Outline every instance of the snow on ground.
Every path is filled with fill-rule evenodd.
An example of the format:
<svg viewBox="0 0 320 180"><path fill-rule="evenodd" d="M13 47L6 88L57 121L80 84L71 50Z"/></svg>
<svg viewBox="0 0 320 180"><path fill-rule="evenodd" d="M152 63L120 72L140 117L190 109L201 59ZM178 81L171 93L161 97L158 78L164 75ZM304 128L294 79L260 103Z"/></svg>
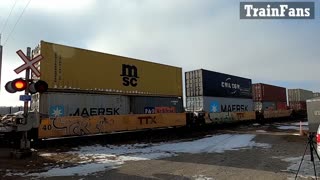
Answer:
<svg viewBox="0 0 320 180"><path fill-rule="evenodd" d="M296 130L300 130L300 122L295 122L297 123L292 123L284 125L282 124L277 124L277 128L283 130L291 130L289 129ZM301 122L302 130L308 130L308 122Z"/></svg>
<svg viewBox="0 0 320 180"><path fill-rule="evenodd" d="M309 155L305 155L301 166L299 171L298 176L306 178L312 177L310 178L315 178L314 173L314 169L313 164L310 157L312 157ZM303 156L298 157L295 157L285 158L281 160L291 163L287 169L287 171L295 173L298 171L299 165L301 161L302 157ZM315 152L314 154L314 160L317 174L319 174L320 171L319 170L320 167L318 157L317 159Z"/></svg>
<svg viewBox="0 0 320 180"><path fill-rule="evenodd" d="M308 126L308 122L307 121L305 122L301 122L301 125L304 126ZM300 126L300 122L296 122L298 123L291 123L291 125Z"/></svg>
<svg viewBox="0 0 320 180"><path fill-rule="evenodd" d="M192 177L196 180L215 180L213 178L204 176L205 175L196 175Z"/></svg>
<svg viewBox="0 0 320 180"><path fill-rule="evenodd" d="M283 130L290 130L288 129L296 130L300 130L300 127L298 126L279 126L276 128ZM308 127L304 126L302 126L302 130L308 130Z"/></svg>
<svg viewBox="0 0 320 180"><path fill-rule="evenodd" d="M261 133L266 133L268 131L262 130L256 130L256 132Z"/></svg>
<svg viewBox="0 0 320 180"><path fill-rule="evenodd" d="M178 156L179 153L222 153L227 150L235 150L253 148L253 147L270 148L272 145L261 143L256 143L252 140L256 135L246 134L223 134L190 141L149 144L139 144L115 146L114 145L104 146L98 145L81 147L73 151L67 152L68 153L76 156L82 160L73 167L69 167L65 168L55 167L45 172L28 174L28 176L46 177L53 176L63 176L82 175L86 175L108 169L116 168L128 161L136 161L143 160L158 159L167 157ZM47 152L44 156L48 156Z"/></svg>

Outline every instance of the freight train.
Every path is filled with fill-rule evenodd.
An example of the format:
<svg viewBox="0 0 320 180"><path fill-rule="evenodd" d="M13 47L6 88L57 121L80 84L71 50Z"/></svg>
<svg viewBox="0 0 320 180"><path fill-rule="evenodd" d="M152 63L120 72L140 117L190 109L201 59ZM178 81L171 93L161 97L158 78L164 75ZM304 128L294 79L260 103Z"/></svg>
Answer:
<svg viewBox="0 0 320 180"><path fill-rule="evenodd" d="M48 84L48 92L32 94L30 111L27 117L21 115L5 116L0 123L0 133L5 134L27 131L31 133L27 138L41 139L56 138L70 136L77 136L140 130L147 129L184 126L192 127L209 123L219 123L255 120L269 120L277 118L292 118L292 110L285 108L272 110L263 108L257 109L253 107L252 84L251 79L243 78L201 69L185 73L186 103L186 108L183 107L183 101L182 68L92 51L42 41L32 52L33 56L41 55L45 58L35 66L41 73L40 78L32 74L34 80L40 79ZM280 95L280 101L283 101L283 95Z"/></svg>

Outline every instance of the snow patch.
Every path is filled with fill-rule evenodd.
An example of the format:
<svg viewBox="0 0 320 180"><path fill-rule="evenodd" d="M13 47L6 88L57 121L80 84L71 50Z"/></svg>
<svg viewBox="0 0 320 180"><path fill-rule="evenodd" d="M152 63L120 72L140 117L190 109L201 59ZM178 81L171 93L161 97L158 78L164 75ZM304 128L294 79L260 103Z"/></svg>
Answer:
<svg viewBox="0 0 320 180"><path fill-rule="evenodd" d="M224 134L222 135L212 136L190 141L171 142L167 143L143 144L124 145L118 146L113 145L105 146L98 145L81 147L67 153L76 156L76 158L80 159L74 167L69 167L65 168L59 167L55 167L45 172L28 174L28 176L46 177L55 176L89 175L90 174L108 169L116 168L128 161L137 161L163 158L168 157L177 156L181 153L222 153L227 150L233 150L246 149L255 147L266 148L270 148L272 145L261 143L256 143L252 140L256 135L246 134ZM54 154L46 153L43 156L51 156Z"/></svg>
<svg viewBox="0 0 320 180"><path fill-rule="evenodd" d="M256 130L256 132L261 133L266 133L268 131L262 130Z"/></svg>
<svg viewBox="0 0 320 180"><path fill-rule="evenodd" d="M39 156L44 157L50 157L56 155L56 153L41 153L43 154L39 154Z"/></svg>
<svg viewBox="0 0 320 180"><path fill-rule="evenodd" d="M305 155L301 167L299 171L299 177L308 178L315 178L314 173L313 164L311 160L310 159L311 156L309 155ZM296 173L298 170L300 162L301 162L302 156L298 157L294 157L284 158L282 160L290 163L289 167L287 167L287 171L294 173ZM319 161L315 153L314 156L315 154L314 161L317 170L319 167Z"/></svg>
<svg viewBox="0 0 320 180"><path fill-rule="evenodd" d="M214 178L203 176L205 175L196 175L192 177L196 180L214 180Z"/></svg>
<svg viewBox="0 0 320 180"><path fill-rule="evenodd" d="M305 122L301 122L301 125L304 126L308 126L308 122L307 121ZM296 122L298 123L291 123L291 125L300 126L300 122Z"/></svg>
<svg viewBox="0 0 320 180"><path fill-rule="evenodd" d="M290 130L288 129L296 130L300 130L300 127L298 126L279 126L276 128L283 130ZM304 126L302 126L303 131L304 130L308 130L308 127Z"/></svg>

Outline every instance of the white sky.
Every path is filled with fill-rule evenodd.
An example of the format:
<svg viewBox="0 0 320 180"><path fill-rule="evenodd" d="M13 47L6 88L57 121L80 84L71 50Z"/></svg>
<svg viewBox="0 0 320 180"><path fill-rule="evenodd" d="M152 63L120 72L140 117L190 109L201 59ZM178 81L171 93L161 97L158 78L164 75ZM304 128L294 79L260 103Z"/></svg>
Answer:
<svg viewBox="0 0 320 180"><path fill-rule="evenodd" d="M23 63L15 52L21 48L24 52L28 46L34 48L41 40L125 56L182 67L186 71L202 68L250 78L255 82L269 83L290 88L302 88L320 92L319 67L320 63L319 58L320 27L318 7L320 2L316 0L316 15L315 20L239 20L239 0L173 0L36 0L32 0L23 15L6 44L4 44L23 9L29 0L17 0L17 4L13 10L6 27L2 32L2 38L1 42L4 46L1 89L0 94L0 106L15 105L20 105L24 104L18 101L18 94L8 94L3 87L6 82L18 77L23 77L24 73L17 75L12 71ZM0 30L1 31L15 0L0 0Z"/></svg>

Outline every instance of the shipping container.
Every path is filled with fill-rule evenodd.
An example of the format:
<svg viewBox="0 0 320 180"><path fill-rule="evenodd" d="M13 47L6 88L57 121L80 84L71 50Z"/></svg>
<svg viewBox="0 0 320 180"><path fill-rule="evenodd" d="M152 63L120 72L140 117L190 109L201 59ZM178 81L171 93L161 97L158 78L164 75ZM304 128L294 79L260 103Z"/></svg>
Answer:
<svg viewBox="0 0 320 180"><path fill-rule="evenodd" d="M275 102L255 102L253 103L254 105L254 109L255 111L270 110L276 110L277 108L277 103Z"/></svg>
<svg viewBox="0 0 320 180"><path fill-rule="evenodd" d="M320 98L314 98L306 101L307 105L307 114L308 120L309 132L314 133L316 133L320 124Z"/></svg>
<svg viewBox="0 0 320 180"><path fill-rule="evenodd" d="M73 116L84 116L107 115L122 115L130 113L130 101L128 96L116 95L105 95L93 94L71 93L65 93L45 92L47 93L33 95L32 98L31 109L39 112L45 117L50 117Z"/></svg>
<svg viewBox="0 0 320 180"><path fill-rule="evenodd" d="M152 96L167 96L182 97L182 68L165 65L124 57L82 49L41 41L39 46L34 49L32 55L36 56L40 54L44 57L36 66L41 72L40 78L48 83L50 89L69 89L73 90L94 91L130 95L134 94Z"/></svg>
<svg viewBox="0 0 320 180"><path fill-rule="evenodd" d="M145 114L166 113L180 113L184 111L183 108L183 103L182 98L178 97L147 97L137 96L133 96L131 97L130 98L130 107L131 111L135 114Z"/></svg>
<svg viewBox="0 0 320 180"><path fill-rule="evenodd" d="M306 101L308 99L314 98L313 97L313 92L308 90L300 89L288 89L288 100L289 102L293 102Z"/></svg>
<svg viewBox="0 0 320 180"><path fill-rule="evenodd" d="M192 111L202 110L208 112L234 112L249 111L253 111L253 103L252 99L231 98L215 97L200 96L196 97L187 97L186 100L187 110Z"/></svg>
<svg viewBox="0 0 320 180"><path fill-rule="evenodd" d="M252 91L253 99L254 101L263 102L269 101L278 102L283 102L287 101L286 88L270 85L261 83L257 83L252 85Z"/></svg>
<svg viewBox="0 0 320 180"><path fill-rule="evenodd" d="M199 70L190 71L185 73L185 81L186 95L187 97L202 96L222 97L239 98L252 98L252 84L251 79L244 78L226 74L201 69Z"/></svg>
<svg viewBox="0 0 320 180"><path fill-rule="evenodd" d="M295 102L289 101L289 105L290 109L297 110L306 110L306 101L301 101Z"/></svg>

